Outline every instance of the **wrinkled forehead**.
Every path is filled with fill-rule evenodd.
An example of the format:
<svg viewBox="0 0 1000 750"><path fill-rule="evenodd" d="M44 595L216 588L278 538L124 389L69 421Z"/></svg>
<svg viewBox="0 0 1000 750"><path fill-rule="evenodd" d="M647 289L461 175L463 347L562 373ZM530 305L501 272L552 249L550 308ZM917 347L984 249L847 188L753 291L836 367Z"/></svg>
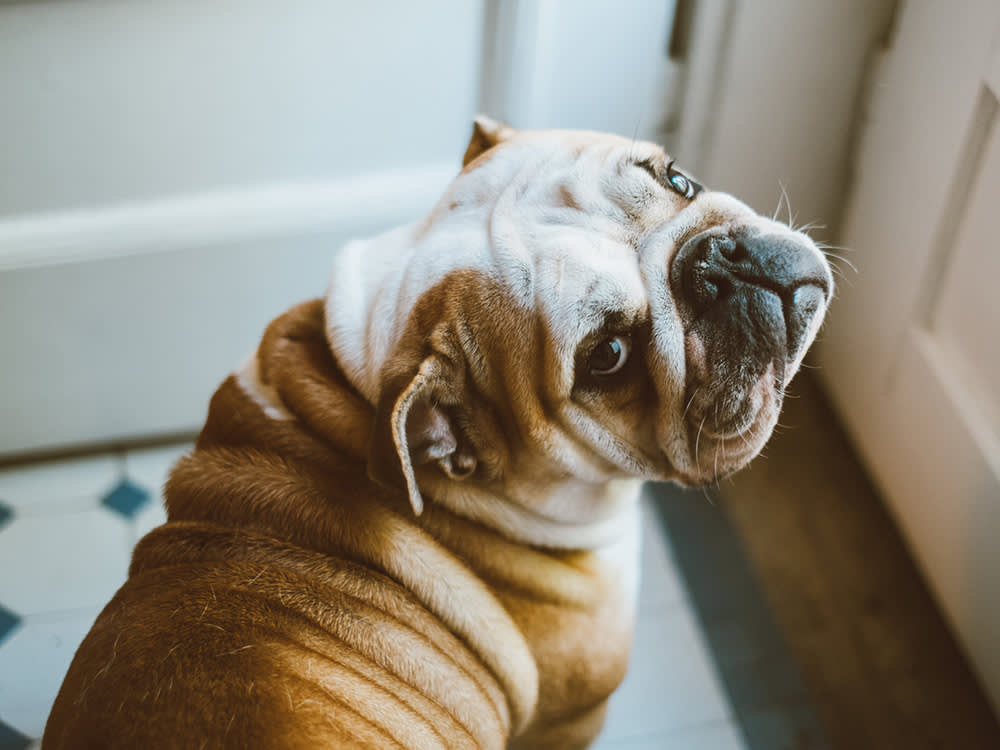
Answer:
<svg viewBox="0 0 1000 750"><path fill-rule="evenodd" d="M521 130L514 136L500 144L501 148L496 149L497 153L501 153L503 149L528 148L536 148L542 151L549 149L557 150L575 158L596 156L601 157L617 157L628 158L630 154L641 158L656 153L663 154L662 148L657 144L627 138L614 134L580 130Z"/></svg>
<svg viewBox="0 0 1000 750"><path fill-rule="evenodd" d="M547 181L557 181L572 175L591 178L615 174L628 163L665 157L662 148L652 143L627 139L613 134L571 130L520 130L513 136L486 151L464 168L461 177L475 172L478 181L500 179L506 182L521 174L523 178L543 176ZM455 184L469 183L460 178Z"/></svg>
<svg viewBox="0 0 1000 750"><path fill-rule="evenodd" d="M650 315L650 295L664 294L668 261L685 237L706 227L755 220L756 214L728 195L706 191L686 196L673 189L661 179L669 159L660 146L613 135L576 131L521 131L470 161L448 190L431 219L435 229L463 234L467 239L445 257L438 255L430 265L445 263L477 268L502 283L515 305L540 314L550 328L555 345L568 355L587 335L611 322L626 328ZM659 181L641 164L650 163L661 176ZM428 284L441 274L429 274Z"/></svg>
<svg viewBox="0 0 1000 750"><path fill-rule="evenodd" d="M607 134L581 131L519 131L515 136L486 152L466 166L446 197L450 209L461 211L484 211L490 248L483 262L502 276L517 300L541 313L567 348L573 346L586 332L602 325L610 312L629 323L640 316L647 306L637 253L645 235L673 219L689 203L653 181L639 165L643 161L663 165L667 157L658 145Z"/></svg>
<svg viewBox="0 0 1000 750"><path fill-rule="evenodd" d="M642 288L635 251L642 231L637 225L648 212L658 213L650 219L659 223L669 218L649 193L651 186L641 173L630 174L637 160L664 157L660 147L607 134L572 131L523 131L471 163L455 186L455 197L467 196L489 211L490 266L505 274L510 287L525 305L533 306L564 331L593 327L608 309L641 308Z"/></svg>

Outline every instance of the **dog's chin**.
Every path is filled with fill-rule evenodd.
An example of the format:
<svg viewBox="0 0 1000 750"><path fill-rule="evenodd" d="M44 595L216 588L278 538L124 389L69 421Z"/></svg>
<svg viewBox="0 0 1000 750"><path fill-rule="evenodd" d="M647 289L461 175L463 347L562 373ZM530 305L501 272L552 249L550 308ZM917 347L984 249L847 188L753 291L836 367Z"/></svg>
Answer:
<svg viewBox="0 0 1000 750"><path fill-rule="evenodd" d="M679 479L684 485L699 486L712 484L746 466L762 449L777 422L783 396L781 376L770 363L759 376L755 377L721 368L700 380L688 380L684 421L688 452L687 468Z"/></svg>

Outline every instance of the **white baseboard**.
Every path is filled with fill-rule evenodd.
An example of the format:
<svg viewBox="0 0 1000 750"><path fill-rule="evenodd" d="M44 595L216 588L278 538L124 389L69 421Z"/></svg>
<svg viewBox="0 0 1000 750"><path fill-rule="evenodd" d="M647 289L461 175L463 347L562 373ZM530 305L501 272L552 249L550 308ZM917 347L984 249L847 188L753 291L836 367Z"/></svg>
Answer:
<svg viewBox="0 0 1000 750"><path fill-rule="evenodd" d="M428 211L459 168L452 164L433 164L417 168L364 175L334 182L223 192L127 206L0 221L0 457L195 431L203 420L208 399L220 381L254 347L268 321L295 303L324 293L332 255L349 237L372 233L416 218Z"/></svg>
<svg viewBox="0 0 1000 750"><path fill-rule="evenodd" d="M459 170L458 164L446 163L376 172L322 182L283 184L167 198L148 202L0 219L0 272L11 269L116 257L199 246L223 244L347 226L369 226L391 224L427 210L429 197L438 195Z"/></svg>

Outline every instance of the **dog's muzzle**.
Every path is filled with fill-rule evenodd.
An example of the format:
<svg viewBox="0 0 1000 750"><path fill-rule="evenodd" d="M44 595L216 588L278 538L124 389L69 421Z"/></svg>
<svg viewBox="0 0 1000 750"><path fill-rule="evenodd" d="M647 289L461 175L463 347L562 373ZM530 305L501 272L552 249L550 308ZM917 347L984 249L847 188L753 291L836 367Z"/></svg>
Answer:
<svg viewBox="0 0 1000 750"><path fill-rule="evenodd" d="M820 255L810 246L793 238L760 234L749 235L712 232L695 237L683 246L674 262L675 290L679 292L695 320L707 317L727 320L726 329L742 325L744 336L730 330L732 344L743 338L757 356L762 356L782 367L795 362L806 344L813 323L832 291L828 267Z"/></svg>
<svg viewBox="0 0 1000 750"><path fill-rule="evenodd" d="M768 234L752 228L730 231L718 228L700 233L684 243L671 262L670 285L684 322L687 367L685 419L698 432L721 439L760 433L776 418L784 387L796 369L819 324L832 291L832 279L825 258L805 236L789 233Z"/></svg>

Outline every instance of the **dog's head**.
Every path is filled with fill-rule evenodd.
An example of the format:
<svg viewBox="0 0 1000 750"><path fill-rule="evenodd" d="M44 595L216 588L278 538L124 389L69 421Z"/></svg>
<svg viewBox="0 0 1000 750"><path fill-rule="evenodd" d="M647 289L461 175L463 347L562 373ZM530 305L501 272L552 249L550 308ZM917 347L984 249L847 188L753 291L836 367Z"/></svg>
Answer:
<svg viewBox="0 0 1000 750"><path fill-rule="evenodd" d="M484 488L551 518L580 519L601 509L574 507L575 498L600 496L572 490L624 477L667 479L700 485L742 467L760 451L776 422L783 394L820 325L832 292L832 276L823 255L807 236L760 215L731 196L702 187L653 144L588 132L518 131L480 117L465 156L464 167L426 220L344 248L335 265L327 308L328 338L349 379L377 406L368 469L376 479L405 486L418 513L422 489L432 496Z"/></svg>

